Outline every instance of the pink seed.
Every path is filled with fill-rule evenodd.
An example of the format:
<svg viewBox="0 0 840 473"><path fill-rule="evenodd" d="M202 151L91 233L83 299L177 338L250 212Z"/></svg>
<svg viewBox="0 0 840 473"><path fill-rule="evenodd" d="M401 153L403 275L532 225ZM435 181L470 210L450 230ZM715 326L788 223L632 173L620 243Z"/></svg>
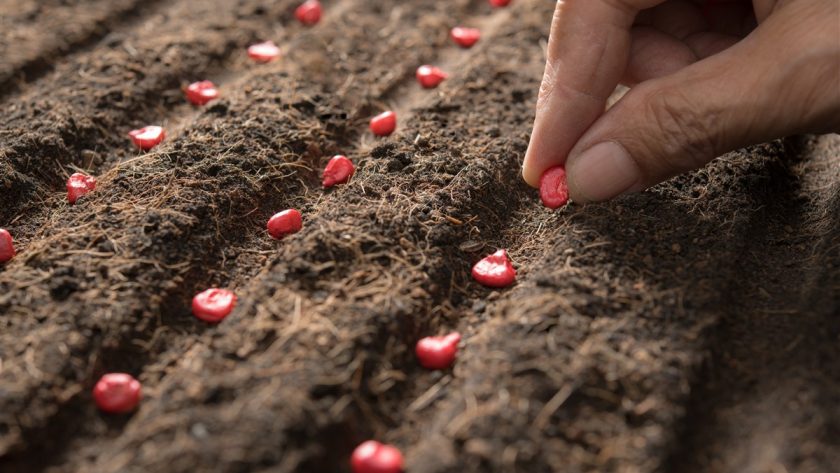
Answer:
<svg viewBox="0 0 840 473"><path fill-rule="evenodd" d="M476 263L472 269L472 276L476 281L485 286L493 288L503 288L514 284L516 273L507 255L506 250L501 249L496 252L488 256Z"/></svg>
<svg viewBox="0 0 840 473"><path fill-rule="evenodd" d="M15 256L16 252L13 244L13 240L11 234L7 230L0 228L0 263L4 263L10 260Z"/></svg>
<svg viewBox="0 0 840 473"><path fill-rule="evenodd" d="M337 184L342 184L347 182L354 173L355 169L352 161L345 156L341 155L337 155L330 159L330 160L326 166L323 175L323 188L329 188Z"/></svg>
<svg viewBox="0 0 840 473"><path fill-rule="evenodd" d="M276 239L282 239L284 236L296 233L302 229L302 217L299 211L295 209L287 209L272 216L267 223L267 229L270 235Z"/></svg>
<svg viewBox="0 0 840 473"><path fill-rule="evenodd" d="M120 414L133 411L137 406L142 398L141 385L133 376L123 373L109 373L102 376L95 386L92 393L95 402L101 411L112 414Z"/></svg>
<svg viewBox="0 0 840 473"><path fill-rule="evenodd" d="M204 291L194 296L192 303L192 309L194 316L206 322L215 323L220 322L231 313L237 301L237 296L231 291L224 289L212 288Z"/></svg>
<svg viewBox="0 0 840 473"><path fill-rule="evenodd" d="M205 80L203 81L195 82L191 84L186 88L185 93L188 100L195 105L199 106L204 105L210 101L217 99L219 97L219 93L215 85L210 80Z"/></svg>
<svg viewBox="0 0 840 473"><path fill-rule="evenodd" d="M147 126L142 128L130 131L129 134L134 144L143 151L147 151L158 145L160 143L165 139L165 130L159 126Z"/></svg>
<svg viewBox="0 0 840 473"><path fill-rule="evenodd" d="M544 205L551 209L556 209L566 204L569 199L569 194L565 170L563 166L556 166L545 171L540 179L540 197Z"/></svg>
<svg viewBox="0 0 840 473"><path fill-rule="evenodd" d="M386 111L372 118L370 122L370 128L373 133L378 136L388 136L394 132L397 124L396 115L393 111Z"/></svg>
<svg viewBox="0 0 840 473"><path fill-rule="evenodd" d="M373 440L369 440L359 445L354 451L351 457L351 466L354 473L401 473L403 470L403 457L401 453L397 448L390 445L382 444Z"/></svg>
<svg viewBox="0 0 840 473"><path fill-rule="evenodd" d="M264 63L269 62L277 58L280 54L279 48L271 41L267 41L251 45L248 49L248 56L257 62Z"/></svg>
<svg viewBox="0 0 840 473"><path fill-rule="evenodd" d="M421 86L428 89L435 88L448 77L447 73L437 67L428 65L424 65L417 68L416 75L417 79Z"/></svg>
<svg viewBox="0 0 840 473"><path fill-rule="evenodd" d="M322 8L319 0L307 0L296 8L295 15L298 21L305 26L312 26L316 24L320 21L322 14Z"/></svg>
<svg viewBox="0 0 840 473"><path fill-rule="evenodd" d="M458 26L453 28L450 33L453 40L459 45L464 48L471 48L480 38L480 30L474 28L462 27Z"/></svg>
<svg viewBox="0 0 840 473"><path fill-rule="evenodd" d="M418 341L415 348L415 352L421 365L425 368L435 370L441 370L449 368L454 362L457 354L457 346L461 339L461 334L454 332L444 336L439 336L425 337Z"/></svg>
<svg viewBox="0 0 840 473"><path fill-rule="evenodd" d="M75 204L79 198L94 190L97 182L95 178L82 173L73 173L68 179L66 183L67 194L68 200L70 204Z"/></svg>
<svg viewBox="0 0 840 473"><path fill-rule="evenodd" d="M511 2L513 0L489 0L489 3L494 7L503 7L508 6Z"/></svg>

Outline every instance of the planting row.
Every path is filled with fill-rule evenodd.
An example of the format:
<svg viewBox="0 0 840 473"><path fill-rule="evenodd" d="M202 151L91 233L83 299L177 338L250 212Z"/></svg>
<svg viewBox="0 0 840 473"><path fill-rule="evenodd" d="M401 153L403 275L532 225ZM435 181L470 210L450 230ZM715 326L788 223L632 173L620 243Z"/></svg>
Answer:
<svg viewBox="0 0 840 473"><path fill-rule="evenodd" d="M476 279L491 286L499 287L513 282L513 268L502 250L476 265L474 272ZM430 367L443 366L449 358L454 357L454 351L458 341L453 335L438 339L433 338L418 344L416 351L422 365ZM108 394L113 389L116 394L116 405L124 405L122 399L139 399L139 390L135 391L135 384L129 380L118 378L104 378L102 383L97 385L94 396L98 402L102 399L109 399ZM347 181L353 172L352 163L347 159L336 158L330 162L324 172L324 183L327 187ZM68 183L68 199L73 203L95 188L95 179L80 174L72 176ZM288 212L270 220L269 231L272 236L287 234L301 224L301 214L295 216L293 212ZM443 72L432 68L430 72L422 68L418 72L418 79L425 87L431 76L441 77ZM384 122L386 129L395 127L395 116L387 115L371 123L372 130L376 133L377 123ZM202 299L197 297L198 302L196 316L214 317L219 315L213 310L207 311L206 304L201 304ZM208 298L204 302L212 306L220 300L232 302L236 298L226 296L221 292L222 298ZM142 140L152 139L153 142L157 137L146 134L149 130L144 130L131 138ZM193 87L195 93L202 94L202 90L210 89L206 85ZM8 242L9 251L14 252L9 236Z"/></svg>

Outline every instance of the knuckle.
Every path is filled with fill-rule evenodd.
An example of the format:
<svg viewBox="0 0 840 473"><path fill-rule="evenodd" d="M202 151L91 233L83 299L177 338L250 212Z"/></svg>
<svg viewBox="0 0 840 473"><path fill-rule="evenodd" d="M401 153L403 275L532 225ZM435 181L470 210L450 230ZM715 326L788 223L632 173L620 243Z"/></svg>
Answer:
<svg viewBox="0 0 840 473"><path fill-rule="evenodd" d="M682 92L671 89L648 94L645 101L646 115L652 122L655 131L661 142L659 142L662 165L677 171L685 171L700 167L714 157L718 139L715 132L715 125L720 117L720 112L704 110L700 112L700 108Z"/></svg>

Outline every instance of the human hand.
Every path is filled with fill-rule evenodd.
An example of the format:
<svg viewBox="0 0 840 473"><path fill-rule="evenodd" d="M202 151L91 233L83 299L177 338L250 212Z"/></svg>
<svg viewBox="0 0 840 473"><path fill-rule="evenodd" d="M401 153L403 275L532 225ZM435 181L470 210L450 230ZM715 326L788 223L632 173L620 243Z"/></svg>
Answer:
<svg viewBox="0 0 840 473"><path fill-rule="evenodd" d="M823 133L840 131L840 3L836 0L756 0L743 2L736 0L559 0L555 10L533 132L523 167L523 178L535 188L544 170L565 163L571 197L577 201L603 201L625 193L639 191L682 172L701 167L715 157L734 149L796 133ZM619 82L632 87L618 103L605 112L606 101Z"/></svg>

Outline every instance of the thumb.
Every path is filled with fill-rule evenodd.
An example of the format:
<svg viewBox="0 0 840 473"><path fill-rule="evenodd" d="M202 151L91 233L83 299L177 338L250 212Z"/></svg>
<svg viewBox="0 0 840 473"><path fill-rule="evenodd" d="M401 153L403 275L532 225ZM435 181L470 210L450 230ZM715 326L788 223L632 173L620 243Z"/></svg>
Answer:
<svg viewBox="0 0 840 473"><path fill-rule="evenodd" d="M731 150L795 133L833 131L837 129L840 109L840 89L837 84L840 73L840 53L831 33L835 28L818 18L801 18L802 11L774 21L770 18L749 37L725 51L689 66L672 75L643 83L629 91L617 104L594 123L570 152L566 166L571 197L578 201L603 201L624 193L639 191L677 174L700 167L715 157ZM804 28L791 28L798 21Z"/></svg>

